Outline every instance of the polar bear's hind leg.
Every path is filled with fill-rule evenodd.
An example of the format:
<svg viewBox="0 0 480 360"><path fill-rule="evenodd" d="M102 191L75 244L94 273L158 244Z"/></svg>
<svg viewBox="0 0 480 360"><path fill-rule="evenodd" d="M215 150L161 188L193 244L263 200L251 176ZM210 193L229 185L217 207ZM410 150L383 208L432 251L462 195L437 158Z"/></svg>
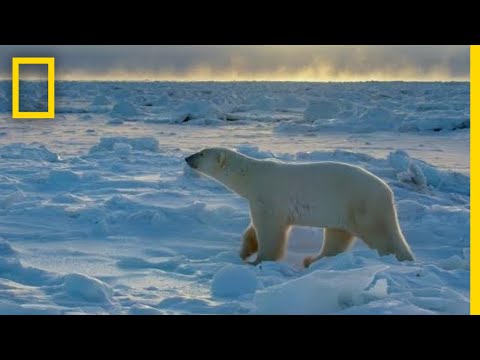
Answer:
<svg viewBox="0 0 480 360"><path fill-rule="evenodd" d="M391 232L377 231L369 231L364 234L362 238L367 245L371 248L377 250L380 256L394 254L399 261L414 261L415 259L408 245L401 234L402 233Z"/></svg>
<svg viewBox="0 0 480 360"><path fill-rule="evenodd" d="M319 254L315 256L310 256L304 259L304 266L309 267L311 263L312 263L324 257L334 256L346 251L350 248L354 241L354 236L350 233L346 231L338 229L328 228L324 228L324 239L323 243L322 248Z"/></svg>
<svg viewBox="0 0 480 360"><path fill-rule="evenodd" d="M362 229L362 235L361 237L369 247L376 250L382 256L392 254L400 261L414 261L415 259L413 254L401 231L393 203L388 210L383 215L374 225Z"/></svg>

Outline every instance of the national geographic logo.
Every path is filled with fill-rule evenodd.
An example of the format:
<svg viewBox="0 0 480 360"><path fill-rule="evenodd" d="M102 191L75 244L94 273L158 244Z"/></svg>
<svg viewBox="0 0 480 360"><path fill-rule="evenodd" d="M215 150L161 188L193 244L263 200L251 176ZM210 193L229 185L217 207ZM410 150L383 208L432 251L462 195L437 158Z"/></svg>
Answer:
<svg viewBox="0 0 480 360"><path fill-rule="evenodd" d="M14 57L12 60L12 119L54 119L55 115L55 58L51 57ZM19 91L20 71L19 73L20 65L47 65L48 71L48 108L46 112L26 112L28 111L21 112L19 101L20 96Z"/></svg>

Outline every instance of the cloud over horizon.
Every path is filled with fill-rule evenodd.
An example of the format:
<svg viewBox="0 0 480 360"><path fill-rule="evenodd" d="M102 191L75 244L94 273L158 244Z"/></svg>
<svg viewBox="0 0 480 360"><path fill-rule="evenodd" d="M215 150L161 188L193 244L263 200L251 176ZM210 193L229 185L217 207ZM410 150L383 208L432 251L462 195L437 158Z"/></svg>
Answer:
<svg viewBox="0 0 480 360"><path fill-rule="evenodd" d="M469 47L450 45L367 45L363 46L266 45L262 46L240 45L112 45L105 46L95 45L0 45L0 78L10 78L10 57L35 56L54 56L56 60L56 75L58 79L76 80L256 80L341 81L394 80L420 80L430 81L469 80Z"/></svg>

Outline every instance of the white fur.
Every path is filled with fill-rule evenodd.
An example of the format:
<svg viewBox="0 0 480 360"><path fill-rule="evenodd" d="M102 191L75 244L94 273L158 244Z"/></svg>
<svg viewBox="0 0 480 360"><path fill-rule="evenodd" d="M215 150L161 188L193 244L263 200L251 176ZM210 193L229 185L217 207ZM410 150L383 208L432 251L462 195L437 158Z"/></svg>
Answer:
<svg viewBox="0 0 480 360"><path fill-rule="evenodd" d="M244 260L258 250L256 263L268 260L272 261L281 259L284 255L290 227L296 225L324 228L324 242L320 254L306 258L304 263L307 267L314 261L326 256L333 256L345 251L352 245L355 236L362 238L369 247L377 250L380 255L394 254L399 260L413 260L414 257L402 234L397 218L392 190L381 179L357 166L334 162L322 162L307 164L291 164L257 160L227 149L219 148L210 148L191 156L187 161L193 168L206 175L215 179L250 202L251 223L245 232L241 254Z"/></svg>

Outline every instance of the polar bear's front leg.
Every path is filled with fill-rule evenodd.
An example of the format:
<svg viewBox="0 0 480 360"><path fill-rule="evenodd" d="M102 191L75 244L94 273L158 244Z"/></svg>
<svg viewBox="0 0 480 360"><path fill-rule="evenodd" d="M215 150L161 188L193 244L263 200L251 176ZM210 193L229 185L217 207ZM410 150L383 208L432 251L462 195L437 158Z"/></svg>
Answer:
<svg viewBox="0 0 480 360"><path fill-rule="evenodd" d="M241 248L240 252L240 256L242 260L245 260L253 254L258 251L258 244L255 229L252 224L250 224L245 231L243 235L242 247Z"/></svg>
<svg viewBox="0 0 480 360"><path fill-rule="evenodd" d="M310 256L304 259L304 266L308 268L310 264L324 257L334 256L340 253L344 252L350 248L354 240L354 236L350 233L344 230L329 228L324 229L324 239L323 243L322 248L319 254L315 256Z"/></svg>
<svg viewBox="0 0 480 360"><path fill-rule="evenodd" d="M283 216L278 216L273 213L260 211L258 212L252 211L252 221L254 225L257 237L258 247L257 259L252 263L255 265L263 261L276 261L281 259L284 255L287 241L287 235L289 227L283 220Z"/></svg>

